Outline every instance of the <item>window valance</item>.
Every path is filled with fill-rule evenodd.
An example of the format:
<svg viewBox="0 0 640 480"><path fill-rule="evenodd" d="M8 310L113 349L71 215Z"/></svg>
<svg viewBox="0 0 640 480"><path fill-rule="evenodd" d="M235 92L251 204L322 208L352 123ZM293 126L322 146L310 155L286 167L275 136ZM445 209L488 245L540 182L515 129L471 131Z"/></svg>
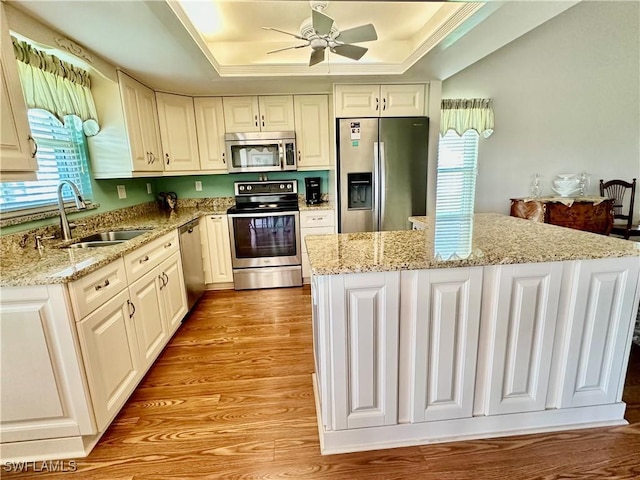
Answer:
<svg viewBox="0 0 640 480"><path fill-rule="evenodd" d="M47 110L62 122L66 115L77 115L83 122L83 129L86 135L95 135L99 130L97 121L98 117L90 88L90 80L88 72L74 66L54 56L38 50L28 43L12 37L14 52L17 60L20 79L27 107Z"/></svg>
<svg viewBox="0 0 640 480"><path fill-rule="evenodd" d="M487 138L493 133L494 125L494 116L491 99L443 99L441 102L441 116L440 133L444 136L448 130L453 130L460 136L469 130L474 130L480 134Z"/></svg>

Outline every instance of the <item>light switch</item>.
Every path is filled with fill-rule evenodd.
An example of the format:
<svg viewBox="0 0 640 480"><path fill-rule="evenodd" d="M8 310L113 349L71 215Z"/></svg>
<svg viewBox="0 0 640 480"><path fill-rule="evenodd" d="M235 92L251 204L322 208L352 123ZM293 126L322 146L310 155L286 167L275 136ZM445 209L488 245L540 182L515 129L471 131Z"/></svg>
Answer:
<svg viewBox="0 0 640 480"><path fill-rule="evenodd" d="M195 181L195 190L198 191L202 191L202 182L200 181Z"/></svg>
<svg viewBox="0 0 640 480"><path fill-rule="evenodd" d="M119 199L123 199L127 198L126 190L125 185L118 185L117 187L118 197Z"/></svg>

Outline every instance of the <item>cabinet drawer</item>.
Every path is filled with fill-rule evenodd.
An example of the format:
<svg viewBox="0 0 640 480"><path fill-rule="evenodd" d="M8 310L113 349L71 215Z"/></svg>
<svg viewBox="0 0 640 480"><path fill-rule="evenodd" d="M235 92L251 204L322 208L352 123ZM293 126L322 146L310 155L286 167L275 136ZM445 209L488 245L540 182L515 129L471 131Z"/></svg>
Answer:
<svg viewBox="0 0 640 480"><path fill-rule="evenodd" d="M302 252L307 252L306 244L305 239L307 235L316 235L331 234L335 233L333 225L328 227L324 227L304 228L301 229L301 247Z"/></svg>
<svg viewBox="0 0 640 480"><path fill-rule="evenodd" d="M174 231L161 237L138 249L124 256L124 260L127 278L130 284L151 270L161 262L168 257L179 250L179 242L177 230Z"/></svg>
<svg viewBox="0 0 640 480"><path fill-rule="evenodd" d="M300 220L301 228L314 227L326 227L334 225L334 210L325 210L321 211L300 211Z"/></svg>
<svg viewBox="0 0 640 480"><path fill-rule="evenodd" d="M120 258L119 259L103 267L98 270L75 281L69 284L69 291L74 312L77 320L80 320L113 297L124 288L127 288L127 279L125 271L124 259Z"/></svg>

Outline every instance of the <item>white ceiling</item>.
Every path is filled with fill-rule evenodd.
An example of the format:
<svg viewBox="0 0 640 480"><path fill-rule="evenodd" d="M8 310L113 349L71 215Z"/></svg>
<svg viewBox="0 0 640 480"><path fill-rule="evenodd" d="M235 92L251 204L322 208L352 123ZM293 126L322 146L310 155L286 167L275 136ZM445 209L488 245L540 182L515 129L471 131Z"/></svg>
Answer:
<svg viewBox="0 0 640 480"><path fill-rule="evenodd" d="M359 44L370 49L359 62L329 53L329 60L312 67L308 66L310 47L271 54L265 52L300 44L296 38L260 28L267 26L297 34L301 23L312 14L309 1L182 0L178 1L148 0L101 1L55 0L8 0L9 4L45 25L57 31L157 90L197 95L330 91L334 82L370 81L381 82L444 79L570 7L575 1L478 2L382 1L367 2L331 1L323 12L333 18L341 31L368 23L374 23L379 40ZM9 15L11 29L19 29L12 22Z"/></svg>

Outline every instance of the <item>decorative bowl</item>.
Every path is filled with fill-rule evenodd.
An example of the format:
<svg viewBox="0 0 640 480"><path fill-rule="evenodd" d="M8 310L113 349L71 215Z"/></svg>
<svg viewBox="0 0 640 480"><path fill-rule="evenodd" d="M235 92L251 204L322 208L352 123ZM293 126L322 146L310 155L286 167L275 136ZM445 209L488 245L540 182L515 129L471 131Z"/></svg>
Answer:
<svg viewBox="0 0 640 480"><path fill-rule="evenodd" d="M557 176L561 178L562 179L568 179L573 178L577 176L577 174L573 173L571 174L558 174Z"/></svg>
<svg viewBox="0 0 640 480"><path fill-rule="evenodd" d="M565 190L578 188L579 184L579 179L575 178L570 178L572 179L559 179L553 180L553 183L556 188Z"/></svg>
<svg viewBox="0 0 640 480"><path fill-rule="evenodd" d="M562 197L570 197L575 196L580 192L580 188L574 189L576 188L568 189L560 189L552 188L554 192L555 192Z"/></svg>

